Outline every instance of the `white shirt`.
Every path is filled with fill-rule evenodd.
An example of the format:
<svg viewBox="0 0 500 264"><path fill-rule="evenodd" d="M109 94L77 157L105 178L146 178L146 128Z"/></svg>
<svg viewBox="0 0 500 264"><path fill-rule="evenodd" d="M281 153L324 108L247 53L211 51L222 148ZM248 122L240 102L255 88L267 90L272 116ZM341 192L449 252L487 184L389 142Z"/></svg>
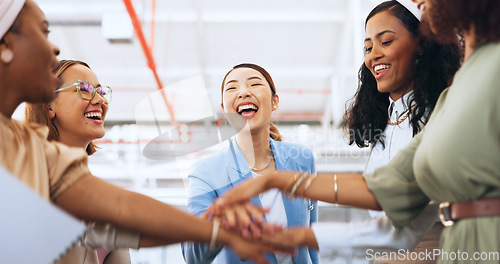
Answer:
<svg viewBox="0 0 500 264"><path fill-rule="evenodd" d="M370 252L393 251L400 249L413 249L437 220L438 204L429 204L422 213L405 227L398 231L394 227L390 219L386 217L384 212L375 212L376 218L358 222L322 222L311 225L319 246L319 253L323 264L329 259L337 260L340 258L349 259L357 258L358 261L369 262L367 257ZM398 125L387 125L384 131L385 149L379 141L372 150L369 160L365 169L365 173L371 173L377 168L387 164L392 158L413 139L413 131L408 117ZM397 101L390 99L389 112L390 122L396 122L402 118L406 113L408 98L414 94L412 90Z"/></svg>
<svg viewBox="0 0 500 264"><path fill-rule="evenodd" d="M288 226L286 213L281 192L276 189L271 189L259 195L260 200L261 204L264 208L270 208L269 212L265 214L266 221L269 223L282 225L285 230ZM285 264L292 263L292 258L290 254L279 253L275 253L276 258L278 264ZM260 175L252 172L253 177L257 177Z"/></svg>

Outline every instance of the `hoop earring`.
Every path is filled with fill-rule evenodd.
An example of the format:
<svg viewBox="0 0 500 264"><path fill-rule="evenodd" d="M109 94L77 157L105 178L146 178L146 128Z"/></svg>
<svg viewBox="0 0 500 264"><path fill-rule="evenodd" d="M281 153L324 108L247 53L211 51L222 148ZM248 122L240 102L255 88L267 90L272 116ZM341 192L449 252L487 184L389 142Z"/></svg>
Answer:
<svg viewBox="0 0 500 264"><path fill-rule="evenodd" d="M12 61L14 57L14 52L13 54L12 50L7 48L7 49L2 50L0 54L0 58L4 64L8 64Z"/></svg>

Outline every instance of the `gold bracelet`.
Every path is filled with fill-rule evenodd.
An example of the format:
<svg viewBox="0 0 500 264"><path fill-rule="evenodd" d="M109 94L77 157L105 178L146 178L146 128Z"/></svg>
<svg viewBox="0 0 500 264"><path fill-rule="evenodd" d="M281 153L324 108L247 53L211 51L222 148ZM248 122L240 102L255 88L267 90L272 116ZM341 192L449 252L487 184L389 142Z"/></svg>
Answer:
<svg viewBox="0 0 500 264"><path fill-rule="evenodd" d="M334 192L335 202L333 203L338 204L338 189L337 180L337 176L338 175L334 174Z"/></svg>
<svg viewBox="0 0 500 264"><path fill-rule="evenodd" d="M306 191L309 187L313 180L316 179L317 175L316 173L314 174L310 174L305 184L303 189L302 194L301 196L304 197Z"/></svg>
<svg viewBox="0 0 500 264"><path fill-rule="evenodd" d="M297 181L298 177L300 174L300 172L298 172L294 174L291 178L287 184L284 189L284 192L288 193L290 192L289 189L291 189L296 181Z"/></svg>
<svg viewBox="0 0 500 264"><path fill-rule="evenodd" d="M213 220L213 225L211 237L209 245L210 250L214 250L215 249L216 241L220 225L220 219L217 217L216 216Z"/></svg>
<svg viewBox="0 0 500 264"><path fill-rule="evenodd" d="M295 198L295 193L305 178L309 176L309 173L305 172L302 172L300 175L300 177L295 183L293 187L291 192L290 193L291 198Z"/></svg>

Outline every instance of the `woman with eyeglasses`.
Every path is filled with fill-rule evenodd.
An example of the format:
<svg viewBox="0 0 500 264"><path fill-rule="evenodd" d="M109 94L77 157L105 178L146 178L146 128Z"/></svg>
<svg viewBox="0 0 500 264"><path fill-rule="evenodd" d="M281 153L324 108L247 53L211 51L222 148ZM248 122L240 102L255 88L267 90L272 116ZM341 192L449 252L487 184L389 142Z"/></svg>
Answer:
<svg viewBox="0 0 500 264"><path fill-rule="evenodd" d="M105 132L103 125L111 98L112 92L110 87L100 85L97 77L88 64L82 61L70 60L63 60L51 71L59 78L62 87L56 90L56 98L49 103L33 104L27 103L25 110L25 123L36 123L47 126L49 130L48 139L58 141L70 146L84 148L89 156L97 150L93 140L103 137ZM102 263L107 264L130 263L129 251L123 248L139 248L139 233L120 229L107 224L91 222L88 226L88 230L85 236L81 241L83 246L75 246L57 263L81 263L84 259L86 263ZM96 251L95 248L105 248Z"/></svg>
<svg viewBox="0 0 500 264"><path fill-rule="evenodd" d="M82 148L85 144L81 143L79 148L69 147L61 143L47 140L48 128L38 124L26 124L12 119L13 112L23 102L38 104L51 102L54 98L59 82L58 78L50 71L58 65L56 57L60 50L48 40L49 29L47 19L35 2L31 0L2 0L0 6L0 102L0 165L42 197L50 201L63 210L82 220L109 223L117 227L141 233L139 247L170 244L187 241L209 242L213 247L217 244L230 246L238 255L259 263L267 263L263 254L274 249L255 242L249 242L219 226L218 221L205 221L149 197L122 189L92 175L87 168L87 155ZM102 132L100 125L104 107L104 97L95 94L92 100L101 101L87 107L81 106L77 115L87 122L91 122L88 130L97 135ZM67 90L71 95L70 88L58 92L60 102ZM85 88L80 87L80 94L86 93ZM62 107L60 111L71 111ZM96 86L98 81L90 80Z"/></svg>

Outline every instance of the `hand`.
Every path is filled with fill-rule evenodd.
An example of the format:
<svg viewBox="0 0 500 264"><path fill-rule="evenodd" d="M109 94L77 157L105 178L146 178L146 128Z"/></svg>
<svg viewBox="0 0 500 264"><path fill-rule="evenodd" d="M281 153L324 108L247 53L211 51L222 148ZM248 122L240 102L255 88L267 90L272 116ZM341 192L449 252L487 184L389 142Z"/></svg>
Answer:
<svg viewBox="0 0 500 264"><path fill-rule="evenodd" d="M318 249L317 241L313 231L309 228L293 228L289 229L285 229L278 231L274 234L263 234L262 241L274 247L291 248L299 246L305 246Z"/></svg>
<svg viewBox="0 0 500 264"><path fill-rule="evenodd" d="M264 214L270 210L259 207L247 201L242 203L235 204L221 208L216 213L213 205L203 213L201 217L207 220L218 216L221 220L221 225L231 231L235 232L248 239L253 238L260 238L263 232L272 233L277 228L272 225L265 224L264 219Z"/></svg>
<svg viewBox="0 0 500 264"><path fill-rule="evenodd" d="M269 263L264 256L265 253L282 252L282 253L295 254L295 251L293 247L278 246L266 245L261 242L255 240L251 241L245 240L239 237L237 237L231 241L229 245L236 253L243 260L251 260L257 263Z"/></svg>

